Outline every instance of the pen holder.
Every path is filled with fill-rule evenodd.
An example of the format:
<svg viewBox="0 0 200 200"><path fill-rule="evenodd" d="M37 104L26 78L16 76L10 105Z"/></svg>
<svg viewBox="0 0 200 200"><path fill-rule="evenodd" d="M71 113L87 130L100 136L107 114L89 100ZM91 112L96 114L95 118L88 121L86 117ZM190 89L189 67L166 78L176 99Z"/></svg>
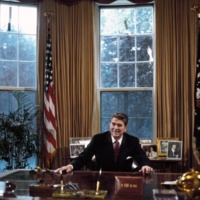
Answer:
<svg viewBox="0 0 200 200"><path fill-rule="evenodd" d="M98 195L95 190L77 190L79 191L68 190L64 189L63 191L59 190L55 191L52 195L53 198L57 198L70 199L105 199L105 198L107 194L107 190L99 190L98 193Z"/></svg>

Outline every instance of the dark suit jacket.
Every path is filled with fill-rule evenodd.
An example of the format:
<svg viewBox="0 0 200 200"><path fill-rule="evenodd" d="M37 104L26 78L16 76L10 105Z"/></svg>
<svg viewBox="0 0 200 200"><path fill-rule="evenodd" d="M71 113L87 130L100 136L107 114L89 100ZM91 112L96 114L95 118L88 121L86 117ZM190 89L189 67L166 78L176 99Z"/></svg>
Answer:
<svg viewBox="0 0 200 200"><path fill-rule="evenodd" d="M86 149L75 159L70 163L74 166L74 170L78 170L79 169L91 161L91 160L94 154L96 158L96 170L102 169L102 171L133 171L132 165L133 159L139 164L138 168L140 168L145 165L150 165L150 162L144 151L141 147L139 143L139 139L136 137L132 136L127 133L124 133L122 143L121 142L118 158L116 162L114 160L114 151L111 136L110 131L106 131L108 132L101 133L94 135L91 141L88 145Z"/></svg>
<svg viewBox="0 0 200 200"><path fill-rule="evenodd" d="M177 158L178 153L177 152L176 150L173 154L173 151L170 149L168 152L168 157L174 158L172 157Z"/></svg>

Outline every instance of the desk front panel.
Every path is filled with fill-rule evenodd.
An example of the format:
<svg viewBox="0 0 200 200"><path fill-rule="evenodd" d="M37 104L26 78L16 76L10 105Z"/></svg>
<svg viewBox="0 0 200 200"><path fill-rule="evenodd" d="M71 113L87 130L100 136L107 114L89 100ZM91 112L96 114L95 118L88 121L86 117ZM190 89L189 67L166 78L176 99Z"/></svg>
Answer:
<svg viewBox="0 0 200 200"><path fill-rule="evenodd" d="M140 174L136 173L110 172L102 172L100 179L100 190L106 190L108 191L106 199L133 199L133 197L126 196L126 197L117 196L114 194L115 190L115 176L143 176L143 185L144 191L143 196L135 196L133 200L141 199L145 200L149 200L153 199L153 189L164 189L160 182L167 181L172 181L177 179L181 174L175 173L154 173L150 175L144 176ZM30 175L29 170L15 170L0 174L0 181L9 181L12 183L16 184L17 187L14 194L18 199L24 199L24 198L28 200L33 198L29 196L29 186L38 183L37 178L33 179ZM90 171L75 171L68 174L63 175L63 180L64 184L70 182L74 183L78 183L80 189L83 190L83 189L94 190L96 189L96 182L98 178L99 173ZM60 174L55 174L51 175L44 173L44 183L52 185L55 184L60 184ZM35 198L34 199L43 200L43 199L47 200L52 199L50 193L45 195L47 197ZM6 198L0 198L1 200Z"/></svg>

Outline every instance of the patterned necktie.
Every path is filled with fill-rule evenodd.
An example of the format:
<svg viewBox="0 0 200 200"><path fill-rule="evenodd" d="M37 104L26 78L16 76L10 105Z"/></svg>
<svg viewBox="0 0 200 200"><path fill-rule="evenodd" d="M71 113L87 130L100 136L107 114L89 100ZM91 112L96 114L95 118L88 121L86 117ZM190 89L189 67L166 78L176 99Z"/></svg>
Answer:
<svg viewBox="0 0 200 200"><path fill-rule="evenodd" d="M116 162L118 156L119 150L119 143L117 139L114 143L114 158Z"/></svg>

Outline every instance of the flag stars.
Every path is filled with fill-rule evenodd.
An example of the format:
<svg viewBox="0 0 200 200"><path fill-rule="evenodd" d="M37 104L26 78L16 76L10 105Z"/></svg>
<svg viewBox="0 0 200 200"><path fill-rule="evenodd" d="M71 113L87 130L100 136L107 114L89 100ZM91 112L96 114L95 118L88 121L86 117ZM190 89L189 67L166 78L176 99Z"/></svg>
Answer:
<svg viewBox="0 0 200 200"><path fill-rule="evenodd" d="M200 122L199 118L200 112L200 50L198 46L197 56L196 71L195 88L195 113L194 111L195 117L195 126L194 135L195 137L199 135L200 133ZM199 38L200 40L200 35L199 33L198 39L200 42Z"/></svg>
<svg viewBox="0 0 200 200"><path fill-rule="evenodd" d="M45 77L44 75L45 81L44 80L45 85L45 92L48 92L49 85L53 80L52 72L53 74L52 65L52 59L51 44L50 35L48 32L48 36L46 48L46 54L45 59L46 57L45 68Z"/></svg>

